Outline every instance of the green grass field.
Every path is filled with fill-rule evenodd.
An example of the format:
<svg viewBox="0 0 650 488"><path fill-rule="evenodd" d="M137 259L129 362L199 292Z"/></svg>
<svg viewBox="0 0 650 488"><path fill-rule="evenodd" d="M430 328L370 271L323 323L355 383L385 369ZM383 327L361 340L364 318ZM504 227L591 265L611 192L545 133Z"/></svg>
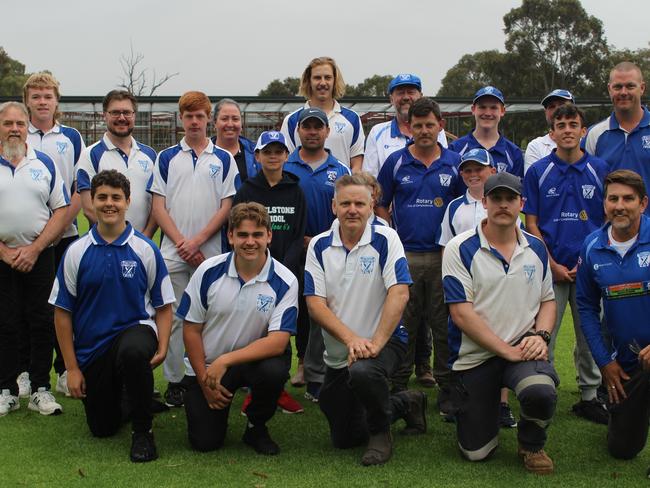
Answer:
<svg viewBox="0 0 650 488"><path fill-rule="evenodd" d="M461 460L457 451L454 426L442 422L433 408L428 412L429 430L425 436L399 437L400 424L395 425L395 449L393 459L385 466L365 468L358 464L363 448L343 451L334 450L329 443L326 421L316 405L304 401L305 413L293 416L279 413L269 423L271 433L282 449L280 456L268 458L256 454L241 442L245 419L238 413L244 394L238 391L231 411L229 431L224 449L211 453L196 453L189 450L184 410L177 409L155 416L154 428L160 458L154 462L140 465L129 462L130 431L126 425L113 439L94 439L89 435L81 402L59 397L65 413L57 417L44 417L27 409L27 400L21 400L21 409L0 419L0 487L175 487L179 486L242 487L432 487L527 487L550 486L577 487L633 487L650 486L645 474L650 461L647 450L633 461L618 461L609 457L605 448L606 428L575 417L570 410L578 398L572 359L573 330L567 313L558 343L557 365L561 378L557 411L549 432L547 451L555 463L556 473L548 477L540 477L526 473L516 455L516 430L501 430L499 449L491 460L481 463L471 463ZM157 388L163 392L166 387L159 367L155 375ZM435 405L436 390L427 390L430 406ZM289 388L290 393L301 399L304 390ZM512 406L517 415L516 400Z"/></svg>

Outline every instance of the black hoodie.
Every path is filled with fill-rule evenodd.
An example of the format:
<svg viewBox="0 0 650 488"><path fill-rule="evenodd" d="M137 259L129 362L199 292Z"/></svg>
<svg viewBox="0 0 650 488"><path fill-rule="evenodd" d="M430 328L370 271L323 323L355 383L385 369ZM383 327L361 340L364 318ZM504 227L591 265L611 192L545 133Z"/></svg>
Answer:
<svg viewBox="0 0 650 488"><path fill-rule="evenodd" d="M272 239L269 249L272 256L283 264L297 276L299 272L301 253L302 253L306 222L306 202L303 192L298 184L299 178L292 174L283 171L281 181L271 188L262 170L257 175L245 181L234 197L233 205L244 202L256 202L266 206L271 219Z"/></svg>

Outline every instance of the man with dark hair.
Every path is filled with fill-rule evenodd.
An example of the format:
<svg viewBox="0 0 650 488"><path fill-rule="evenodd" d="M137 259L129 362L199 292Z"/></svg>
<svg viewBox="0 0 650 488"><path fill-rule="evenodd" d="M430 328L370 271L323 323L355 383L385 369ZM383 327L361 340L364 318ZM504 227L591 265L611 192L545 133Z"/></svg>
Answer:
<svg viewBox="0 0 650 488"><path fill-rule="evenodd" d="M153 388L153 369L165 359L171 326L171 304L174 300L172 287L161 255L156 245L128 223L125 216L130 202L130 184L126 176L114 169L98 172L91 182L90 195L97 221L87 234L69 247L59 268L49 301L55 308L55 324L67 370L68 388L72 396L83 400L87 423L93 436L104 437L115 435L122 423L122 394L126 395L132 421L132 442L130 458L134 463L152 461L158 457L152 433L151 392Z"/></svg>
<svg viewBox="0 0 650 488"><path fill-rule="evenodd" d="M404 314L404 324L408 331L408 350L402 365L392 378L394 390L405 389L413 369L415 344L418 328L430 327L433 338L434 360L433 374L440 388L438 399L440 413L447 416L450 410L449 401L449 377L447 335L447 311L444 301L441 278L441 247L436 243L447 204L458 195L459 176L457 168L460 161L459 155L444 148L438 142L439 133L445 127L438 104L429 98L421 98L413 103L409 110L409 122L413 137L413 143L390 155L380 170L378 180L384 190L384 194L376 210L378 217L390 220L388 209L392 204L392 217L394 225L404 247L414 283L410 290L410 298Z"/></svg>
<svg viewBox="0 0 650 488"><path fill-rule="evenodd" d="M290 337L296 329L298 282L294 275L268 252L271 235L270 218L264 206L253 202L236 204L231 211L228 238L233 251L205 260L191 278L177 311L178 316L184 320L183 334L187 356L187 367L185 403L189 441L193 449L207 451L219 449L223 444L227 429L229 409L235 392L242 386L249 386L252 397L247 409L247 426L242 440L260 454L274 455L279 453L279 447L270 437L266 424L274 415L278 398L288 377L291 358L287 348Z"/></svg>
<svg viewBox="0 0 650 488"><path fill-rule="evenodd" d="M608 223L588 236L582 245L577 276L577 296L582 328L596 363L600 367L609 398L609 417L607 447L612 456L619 459L631 459L641 451L647 442L650 412L650 328L648 317L650 298L648 291L648 269L650 265L650 221L644 213L648 204L646 187L640 175L628 170L617 170L606 176L604 208ZM601 325L601 312L607 331L605 335Z"/></svg>
<svg viewBox="0 0 650 488"><path fill-rule="evenodd" d="M527 171L524 183L526 226L528 231L543 240L547 246L557 307L556 319L549 347L549 359L553 364L555 344L567 303L570 304L576 338L574 358L581 400L573 406L573 411L580 416L597 423L607 424L608 416L603 404L597 398L597 390L601 382L601 376L582 333L575 297L576 290L575 283L579 253L585 236L599 228L604 220L602 182L609 171L609 166L606 162L587 153L580 148L580 142L586 131L584 115L574 104L562 104L552 115L550 137L556 144L550 155L539 160Z"/></svg>
<svg viewBox="0 0 650 488"><path fill-rule="evenodd" d="M132 198L126 218L134 228L151 238L156 230L156 225L151 211L152 205L152 197L147 191L147 187L152 177L156 153L152 148L135 140L132 136L135 125L137 106L136 99L130 92L123 90L112 90L103 99L104 120L108 129L101 140L88 147L82 152L77 169L77 190L80 194L84 214L92 225L96 220L89 190L92 178L102 170L114 169L126 175L132 185Z"/></svg>

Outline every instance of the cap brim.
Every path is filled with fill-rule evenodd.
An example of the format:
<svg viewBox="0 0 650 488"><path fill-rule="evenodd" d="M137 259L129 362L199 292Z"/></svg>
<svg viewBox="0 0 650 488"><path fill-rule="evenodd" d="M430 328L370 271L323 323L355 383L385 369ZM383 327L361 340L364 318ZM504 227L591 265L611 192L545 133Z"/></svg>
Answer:
<svg viewBox="0 0 650 488"><path fill-rule="evenodd" d="M514 193L521 196L522 195L521 191L514 188L508 185L504 184L500 184L486 191L485 194L486 196L498 189L504 189L509 190Z"/></svg>

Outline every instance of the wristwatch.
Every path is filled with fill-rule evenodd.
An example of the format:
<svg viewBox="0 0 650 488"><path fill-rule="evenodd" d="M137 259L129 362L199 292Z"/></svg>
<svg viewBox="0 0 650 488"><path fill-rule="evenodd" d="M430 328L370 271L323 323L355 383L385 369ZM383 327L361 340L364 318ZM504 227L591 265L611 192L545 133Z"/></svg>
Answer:
<svg viewBox="0 0 650 488"><path fill-rule="evenodd" d="M551 335L548 331L542 330L538 330L540 331L536 331L535 334L536 335L540 336L545 342L548 345L550 343L551 339Z"/></svg>

